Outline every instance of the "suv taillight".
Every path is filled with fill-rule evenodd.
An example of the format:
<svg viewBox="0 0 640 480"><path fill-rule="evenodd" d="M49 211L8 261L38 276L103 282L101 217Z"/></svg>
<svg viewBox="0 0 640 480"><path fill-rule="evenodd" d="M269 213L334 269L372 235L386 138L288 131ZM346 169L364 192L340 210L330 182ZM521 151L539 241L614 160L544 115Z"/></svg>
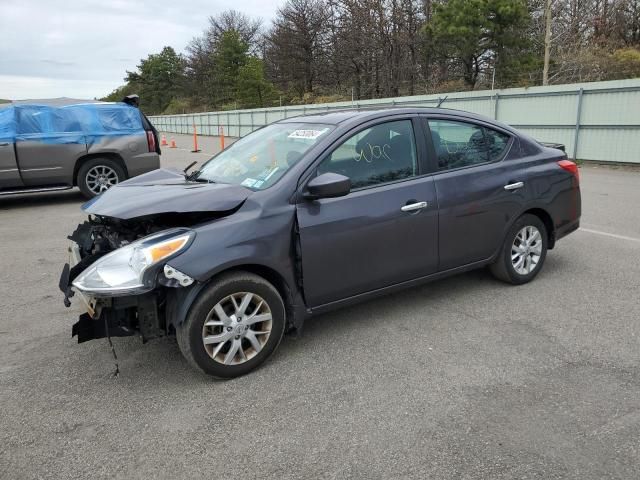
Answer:
<svg viewBox="0 0 640 480"><path fill-rule="evenodd" d="M572 161L565 159L557 162L558 165L563 169L573 174L577 182L579 183L579 172L578 165Z"/></svg>
<svg viewBox="0 0 640 480"><path fill-rule="evenodd" d="M155 137L153 133L153 131L146 131L148 146L148 151L151 152L155 152L156 150L156 142Z"/></svg>

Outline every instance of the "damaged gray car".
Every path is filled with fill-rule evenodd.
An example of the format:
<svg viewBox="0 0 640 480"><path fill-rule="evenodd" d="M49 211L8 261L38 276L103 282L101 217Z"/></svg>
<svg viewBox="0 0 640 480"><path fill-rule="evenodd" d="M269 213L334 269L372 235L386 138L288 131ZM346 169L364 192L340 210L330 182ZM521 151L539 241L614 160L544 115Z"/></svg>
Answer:
<svg viewBox="0 0 640 480"><path fill-rule="evenodd" d="M545 146L505 125L477 115L442 109L405 108L336 112L292 118L269 125L241 139L190 174L162 169L120 183L82 206L90 218L71 234L70 261L64 268L59 282L68 307L72 297L80 299L85 310L72 330L79 342L106 337L140 335L143 341L175 333L181 352L193 366L215 377L230 378L245 374L263 363L277 347L286 331L300 330L309 316L439 278L488 265L495 277L512 284L524 284L535 278L556 241L579 227L580 197L578 169L561 150Z"/></svg>

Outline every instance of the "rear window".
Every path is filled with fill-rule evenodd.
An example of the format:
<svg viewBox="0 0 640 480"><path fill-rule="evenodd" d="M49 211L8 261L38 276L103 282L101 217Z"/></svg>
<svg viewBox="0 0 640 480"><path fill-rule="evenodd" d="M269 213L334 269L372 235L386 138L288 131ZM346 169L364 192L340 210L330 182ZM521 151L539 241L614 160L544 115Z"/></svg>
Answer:
<svg viewBox="0 0 640 480"><path fill-rule="evenodd" d="M110 132L126 130L140 130L142 127L142 123L139 112L136 108L106 105L108 106L100 106L97 110L98 117L100 124L105 131Z"/></svg>

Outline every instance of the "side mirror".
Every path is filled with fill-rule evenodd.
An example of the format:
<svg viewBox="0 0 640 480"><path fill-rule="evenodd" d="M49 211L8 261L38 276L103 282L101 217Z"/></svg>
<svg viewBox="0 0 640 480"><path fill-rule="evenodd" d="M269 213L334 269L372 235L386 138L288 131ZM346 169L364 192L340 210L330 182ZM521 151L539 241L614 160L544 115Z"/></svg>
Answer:
<svg viewBox="0 0 640 480"><path fill-rule="evenodd" d="M305 198L313 200L314 199L339 197L347 195L351 189L351 181L347 176L329 172L318 176L310 181L307 185L307 189L304 195Z"/></svg>

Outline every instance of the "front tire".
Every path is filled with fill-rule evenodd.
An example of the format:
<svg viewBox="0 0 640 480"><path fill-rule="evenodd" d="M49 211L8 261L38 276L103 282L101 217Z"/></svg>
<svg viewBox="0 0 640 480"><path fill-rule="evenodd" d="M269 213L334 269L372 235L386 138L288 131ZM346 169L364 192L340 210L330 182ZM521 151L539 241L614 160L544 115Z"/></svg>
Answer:
<svg viewBox="0 0 640 480"><path fill-rule="evenodd" d="M273 352L279 344L284 334L286 321L285 306L277 290L263 278L249 272L236 272L222 275L203 290L196 299L183 323L175 329L179 348L191 365L209 375L223 379L233 378L246 374L261 365Z"/></svg>
<svg viewBox="0 0 640 480"><path fill-rule="evenodd" d="M507 234L500 253L497 259L490 267L492 274L502 281L516 285L527 283L534 279L541 269L546 258L548 242L548 234L544 223L537 216L530 214L525 214L516 221Z"/></svg>
<svg viewBox="0 0 640 480"><path fill-rule="evenodd" d="M126 179L126 175L122 167L113 160L105 158L95 158L83 163L78 172L77 180L77 184L83 194L87 198L92 198L100 194L109 188Z"/></svg>

